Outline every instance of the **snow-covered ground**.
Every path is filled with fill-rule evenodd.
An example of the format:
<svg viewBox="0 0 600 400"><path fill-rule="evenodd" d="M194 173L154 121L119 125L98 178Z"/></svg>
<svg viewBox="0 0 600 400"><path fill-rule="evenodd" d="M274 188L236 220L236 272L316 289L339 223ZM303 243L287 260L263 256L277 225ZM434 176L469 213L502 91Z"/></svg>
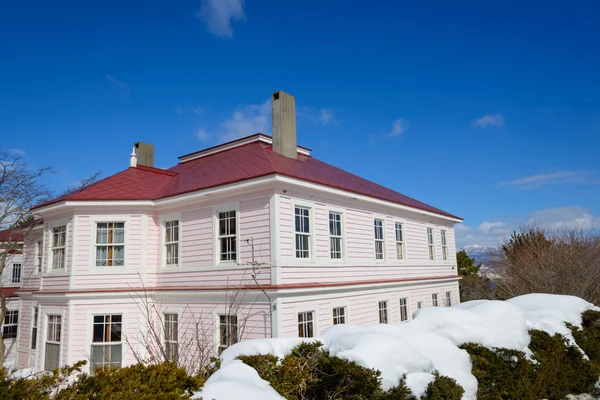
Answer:
<svg viewBox="0 0 600 400"><path fill-rule="evenodd" d="M405 373L407 384L416 396L423 394L435 371L455 379L465 390L464 399L476 399L477 381L471 373L471 363L468 353L457 346L470 342L477 343L487 347L503 347L522 351L530 355L528 330L533 328L546 331L551 334L560 333L574 343L571 333L566 327L565 322L581 327L581 313L589 309L600 309L577 297L539 294L532 294L514 298L507 301L473 301L450 307L429 307L416 311L411 322L400 324L380 324L367 326L343 325L332 326L320 336L312 339L322 342L329 353L339 357L382 372L382 385L385 389L395 386ZM235 358L240 355L272 354L282 357L286 355L303 340L296 338L279 338L249 340L233 345L222 353L222 367L208 379L202 391L196 394L207 399L226 400L243 398L248 400L283 399L267 382L261 379L255 370Z"/></svg>

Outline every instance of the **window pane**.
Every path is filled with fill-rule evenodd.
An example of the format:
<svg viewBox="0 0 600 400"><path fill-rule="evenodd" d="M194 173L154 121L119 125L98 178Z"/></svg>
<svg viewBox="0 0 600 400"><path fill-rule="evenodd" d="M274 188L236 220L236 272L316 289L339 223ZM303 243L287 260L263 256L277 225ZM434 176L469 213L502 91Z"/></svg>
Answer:
<svg viewBox="0 0 600 400"><path fill-rule="evenodd" d="M45 370L51 371L59 367L60 345L51 343L46 343L45 360Z"/></svg>

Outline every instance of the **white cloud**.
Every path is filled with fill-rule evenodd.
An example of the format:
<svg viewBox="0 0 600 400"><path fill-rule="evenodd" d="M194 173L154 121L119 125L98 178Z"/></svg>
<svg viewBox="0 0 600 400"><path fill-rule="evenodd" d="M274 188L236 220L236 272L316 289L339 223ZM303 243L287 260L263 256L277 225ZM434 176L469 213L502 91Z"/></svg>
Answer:
<svg viewBox="0 0 600 400"><path fill-rule="evenodd" d="M551 229L562 228L579 228L588 229L594 227L600 227L600 220L592 215L589 210L579 206L573 206L569 207L563 207L543 210L534 212L527 215L527 222L539 223Z"/></svg>
<svg viewBox="0 0 600 400"><path fill-rule="evenodd" d="M198 129L195 131L195 135L199 140L203 142L207 142L211 140L211 139L210 135L204 130L202 129Z"/></svg>
<svg viewBox="0 0 600 400"><path fill-rule="evenodd" d="M313 123L324 126L337 124L338 122L335 116L335 113L333 109L325 108L321 108L319 109L311 107L297 107L296 110L297 117L307 119Z"/></svg>
<svg viewBox="0 0 600 400"><path fill-rule="evenodd" d="M129 98L129 87L126 83L121 81L115 77L109 74L104 75L108 81L113 85L119 89L121 96L123 100L128 100Z"/></svg>
<svg viewBox="0 0 600 400"><path fill-rule="evenodd" d="M232 116L224 121L219 125L218 132L219 138L225 141L233 140L242 137L257 133L263 133L270 134L271 128L271 101L268 100L263 103L258 105L248 105L237 109L233 112Z"/></svg>
<svg viewBox="0 0 600 400"><path fill-rule="evenodd" d="M495 235L493 236L505 235L512 231L507 223L502 222L498 221L494 222L485 221L479 225L477 231L485 235Z"/></svg>
<svg viewBox="0 0 600 400"><path fill-rule="evenodd" d="M454 226L455 235L458 236L464 236L468 234L472 229L472 228L462 223L459 223Z"/></svg>
<svg viewBox="0 0 600 400"><path fill-rule="evenodd" d="M484 128L490 126L494 126L498 127L506 125L503 116L500 114L488 114L474 121L473 122L474 125L478 127Z"/></svg>
<svg viewBox="0 0 600 400"><path fill-rule="evenodd" d="M397 136L403 134L408 128L408 121L403 119L398 119L392 122L392 130L390 133L391 136Z"/></svg>
<svg viewBox="0 0 600 400"><path fill-rule="evenodd" d="M600 183L600 179L595 172L580 170L578 171L560 171L553 173L535 175L510 181L503 182L496 185L496 187L504 187L508 186L515 187L519 189L531 189L553 184L566 184L570 183L589 184Z"/></svg>
<svg viewBox="0 0 600 400"><path fill-rule="evenodd" d="M244 0L202 0L199 16L206 26L206 29L217 36L224 38L229 38L233 36L233 30L231 26L231 20L242 20L246 17L243 8Z"/></svg>

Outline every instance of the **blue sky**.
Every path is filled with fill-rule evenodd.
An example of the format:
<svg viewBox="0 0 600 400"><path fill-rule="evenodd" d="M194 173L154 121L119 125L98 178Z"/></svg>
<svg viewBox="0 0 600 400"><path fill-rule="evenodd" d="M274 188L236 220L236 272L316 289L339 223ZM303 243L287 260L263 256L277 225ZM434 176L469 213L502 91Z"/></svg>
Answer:
<svg viewBox="0 0 600 400"><path fill-rule="evenodd" d="M315 157L466 218L457 229L459 245L495 243L522 222L533 219L555 226L561 224L600 224L600 50L600 4L596 1L559 2L331 1L210 0L169 2L5 1L0 16L0 146L22 152L33 166L52 166L56 172L47 181L57 191L100 169L105 177L127 167L133 142L146 141L156 145L156 167L172 167L177 156L257 131L270 133L269 93L281 89L296 96L299 144L312 148Z"/></svg>

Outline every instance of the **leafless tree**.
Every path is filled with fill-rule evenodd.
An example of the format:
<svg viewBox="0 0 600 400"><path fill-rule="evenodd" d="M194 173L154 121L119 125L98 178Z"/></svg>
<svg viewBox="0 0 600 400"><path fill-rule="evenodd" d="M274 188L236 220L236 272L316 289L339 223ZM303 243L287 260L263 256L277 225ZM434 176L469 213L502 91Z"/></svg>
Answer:
<svg viewBox="0 0 600 400"><path fill-rule="evenodd" d="M555 229L547 229L539 225L526 225L507 239L501 249L491 258L490 263L495 275L493 279L497 285L496 296L502 298L508 298L528 293L545 293L571 295L577 296L600 306L600 230L583 227L566 227Z"/></svg>

